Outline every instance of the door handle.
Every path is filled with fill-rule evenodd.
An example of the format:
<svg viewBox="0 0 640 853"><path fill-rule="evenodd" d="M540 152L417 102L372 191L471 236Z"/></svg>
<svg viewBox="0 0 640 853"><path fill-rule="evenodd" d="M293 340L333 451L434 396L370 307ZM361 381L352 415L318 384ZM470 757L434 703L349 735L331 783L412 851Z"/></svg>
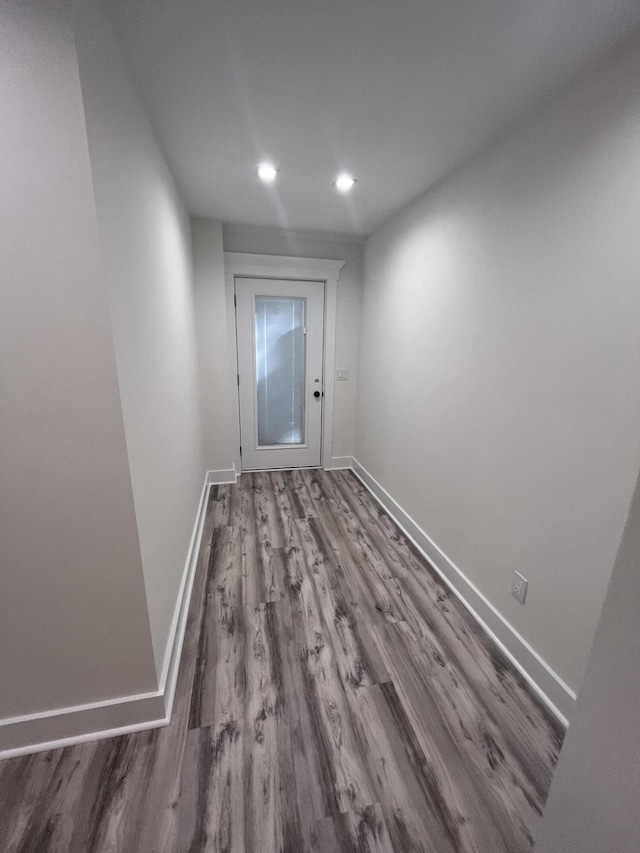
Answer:
<svg viewBox="0 0 640 853"><path fill-rule="evenodd" d="M316 398L320 398L321 394L320 391L315 391L313 395Z"/></svg>

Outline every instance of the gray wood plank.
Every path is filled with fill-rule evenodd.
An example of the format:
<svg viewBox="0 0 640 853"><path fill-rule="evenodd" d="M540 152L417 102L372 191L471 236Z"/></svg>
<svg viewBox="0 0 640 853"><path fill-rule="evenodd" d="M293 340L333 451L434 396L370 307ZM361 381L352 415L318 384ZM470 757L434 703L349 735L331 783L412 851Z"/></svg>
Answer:
<svg viewBox="0 0 640 853"><path fill-rule="evenodd" d="M244 620L242 565L239 527L217 527L213 537L209 572L206 584L203 613L192 694L189 728L213 725L228 720L240 721L243 717L245 682L245 648L246 638Z"/></svg>
<svg viewBox="0 0 640 853"><path fill-rule="evenodd" d="M345 595L342 570L337 553L331 546L331 539L320 518L298 520L301 546L308 575L313 585L317 602L335 658L339 674L345 687L356 688L389 680L389 676L378 650L367 621L356 607L350 607Z"/></svg>
<svg viewBox="0 0 640 853"><path fill-rule="evenodd" d="M200 853L206 851L227 851L231 853L245 853L243 772L243 726L237 721L226 717L218 723L189 730L181 770L180 793L178 807L178 818L177 850L192 853Z"/></svg>
<svg viewBox="0 0 640 853"><path fill-rule="evenodd" d="M311 845L312 853L334 853L334 851L347 851L355 853L393 853L394 849L389 834L384 814L380 805L376 803L364 809L358 814L351 812L342 813L319 821L314 828Z"/></svg>

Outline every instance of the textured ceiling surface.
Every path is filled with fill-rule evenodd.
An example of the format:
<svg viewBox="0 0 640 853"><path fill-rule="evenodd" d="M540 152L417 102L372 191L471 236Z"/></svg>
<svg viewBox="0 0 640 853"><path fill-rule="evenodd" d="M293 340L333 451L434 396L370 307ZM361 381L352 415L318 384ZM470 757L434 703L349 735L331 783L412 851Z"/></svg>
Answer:
<svg viewBox="0 0 640 853"><path fill-rule="evenodd" d="M552 96L640 26L640 2L634 0L287 0L107 0L118 35L189 211L228 222L366 234L406 203L442 178L502 130ZM255 166L267 157L281 169L275 187L264 187L256 179ZM342 168L352 172L359 181L349 197L338 196L331 183Z"/></svg>

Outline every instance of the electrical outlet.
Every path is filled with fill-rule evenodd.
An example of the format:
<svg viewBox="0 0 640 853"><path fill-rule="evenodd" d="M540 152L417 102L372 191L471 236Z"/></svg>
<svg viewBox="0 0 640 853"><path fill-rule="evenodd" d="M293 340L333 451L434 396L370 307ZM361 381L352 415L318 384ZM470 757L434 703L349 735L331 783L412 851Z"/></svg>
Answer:
<svg viewBox="0 0 640 853"><path fill-rule="evenodd" d="M524 605L528 587L528 580L516 571L514 574L511 587L511 592L514 598Z"/></svg>

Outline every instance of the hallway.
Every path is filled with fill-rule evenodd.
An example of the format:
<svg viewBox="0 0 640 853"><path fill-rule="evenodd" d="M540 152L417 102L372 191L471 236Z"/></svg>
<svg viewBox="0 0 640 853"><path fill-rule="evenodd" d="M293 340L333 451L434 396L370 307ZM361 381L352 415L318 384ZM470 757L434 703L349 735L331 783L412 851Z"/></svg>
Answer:
<svg viewBox="0 0 640 853"><path fill-rule="evenodd" d="M261 851L412 851L498 853L526 851L546 797L562 733L513 670L351 472L298 471L243 475L237 485L212 486L193 593L171 726L165 728L0 762L0 848L4 853L190 851Z"/></svg>

